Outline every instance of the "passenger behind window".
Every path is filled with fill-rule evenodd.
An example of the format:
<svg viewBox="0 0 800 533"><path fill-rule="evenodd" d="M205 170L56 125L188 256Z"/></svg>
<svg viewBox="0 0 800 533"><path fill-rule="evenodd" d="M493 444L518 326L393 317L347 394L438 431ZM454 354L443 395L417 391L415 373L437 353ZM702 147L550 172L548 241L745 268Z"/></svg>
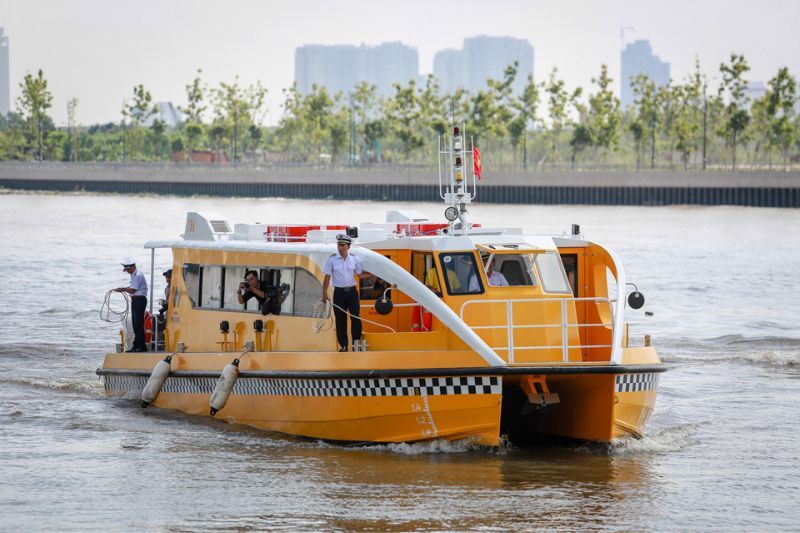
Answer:
<svg viewBox="0 0 800 533"><path fill-rule="evenodd" d="M486 272L489 286L495 287L504 286L509 286L508 282L503 274L494 270L494 258L489 262L488 269ZM478 282L477 273L470 279L470 292L480 292L480 287Z"/></svg>
<svg viewBox="0 0 800 533"><path fill-rule="evenodd" d="M239 286L237 293L237 297L240 304L244 304L248 300L255 297L263 315L272 314L280 314L282 304L288 294L290 287L288 284L284 283L276 287L271 285L266 281L260 281L258 278L258 272L254 270L248 270L245 275L245 280Z"/></svg>

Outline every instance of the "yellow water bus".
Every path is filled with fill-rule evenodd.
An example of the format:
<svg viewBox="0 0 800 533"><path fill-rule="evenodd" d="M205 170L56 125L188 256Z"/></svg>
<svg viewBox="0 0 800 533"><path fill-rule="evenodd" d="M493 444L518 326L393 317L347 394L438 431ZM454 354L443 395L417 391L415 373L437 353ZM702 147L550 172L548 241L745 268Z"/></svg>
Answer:
<svg viewBox="0 0 800 533"><path fill-rule="evenodd" d="M335 226L234 224L218 213L189 212L182 237L145 243L153 258L157 249L171 250L173 275L164 332L155 332L149 353L108 352L100 369L107 395L141 399L146 404L289 434L343 442L408 442L435 439L468 439L489 446L550 436L607 442L623 437L641 437L655 404L659 376L665 369L650 342L634 342L625 319L626 304L639 308L644 300L636 290L630 294L620 259L611 249L583 237L578 226L558 236L524 234L520 229L483 227L470 222L468 208L476 194L475 176L465 179L471 154L465 147L464 136L457 130L440 144L440 193L446 204L445 223L432 222L419 212L389 210L385 222ZM329 308L321 304L323 264L336 251L335 236L346 231L354 239L351 251L371 275L355 280L360 294L364 333L351 351L339 352ZM256 270L272 305L260 305L253 299L240 304L236 293L246 271Z"/></svg>

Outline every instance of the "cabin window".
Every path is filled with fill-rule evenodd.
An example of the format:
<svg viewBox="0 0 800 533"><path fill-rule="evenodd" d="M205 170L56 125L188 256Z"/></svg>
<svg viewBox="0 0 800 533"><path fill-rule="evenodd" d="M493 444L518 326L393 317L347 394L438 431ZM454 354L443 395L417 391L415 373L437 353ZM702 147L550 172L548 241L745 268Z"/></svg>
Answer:
<svg viewBox="0 0 800 533"><path fill-rule="evenodd" d="M376 300L384 296L385 293L388 298L391 298L391 294L390 283L376 276L373 275L368 277L364 276L359 277L359 295L362 300ZM391 260L391 256L385 255L384 257Z"/></svg>
<svg viewBox="0 0 800 533"><path fill-rule="evenodd" d="M237 291L241 282L243 281L246 269L245 267L236 266L234 267L224 267L224 295L223 308L227 309L240 310L245 309L245 305L239 303Z"/></svg>
<svg viewBox="0 0 800 533"><path fill-rule="evenodd" d="M267 293L275 310L279 310L279 314L288 315L292 315L294 311L294 305L295 293L294 289L295 283L295 268L276 268L271 270L267 279ZM319 292L321 295L321 287Z"/></svg>
<svg viewBox="0 0 800 533"><path fill-rule="evenodd" d="M446 253L440 254L440 261L448 293L452 295L479 294L484 292L481 278L477 271L474 253L469 252L462 253Z"/></svg>
<svg viewBox="0 0 800 533"><path fill-rule="evenodd" d="M201 266L197 264L183 264L183 278L187 293L192 307L196 307L200 305L201 271L202 272Z"/></svg>
<svg viewBox="0 0 800 533"><path fill-rule="evenodd" d="M493 263L493 272L500 274L509 286L537 286L537 280L533 272L533 262L531 254L496 254L490 259ZM482 257L484 268L488 276L488 266L489 254L481 253ZM498 282L498 286L503 285Z"/></svg>
<svg viewBox="0 0 800 533"><path fill-rule="evenodd" d="M578 296L578 275L577 254L562 254L561 257L562 263L564 267L568 282L572 290L573 296L577 298Z"/></svg>
<svg viewBox="0 0 800 533"><path fill-rule="evenodd" d="M294 316L312 317L314 308L321 298L322 292L322 285L319 280L308 271L298 267L295 272L294 303Z"/></svg>
<svg viewBox="0 0 800 533"><path fill-rule="evenodd" d="M428 253L412 252L412 275L427 286L431 290L439 296L442 296L438 274L433 255L432 253Z"/></svg>
<svg viewBox="0 0 800 533"><path fill-rule="evenodd" d="M563 266L557 253L551 252L536 254L535 264L540 276L542 286L545 292L549 293L570 294L571 290Z"/></svg>
<svg viewBox="0 0 800 533"><path fill-rule="evenodd" d="M202 269L202 274L201 295L199 305L206 308L218 309L222 307L222 275L223 269L218 266L204 266Z"/></svg>

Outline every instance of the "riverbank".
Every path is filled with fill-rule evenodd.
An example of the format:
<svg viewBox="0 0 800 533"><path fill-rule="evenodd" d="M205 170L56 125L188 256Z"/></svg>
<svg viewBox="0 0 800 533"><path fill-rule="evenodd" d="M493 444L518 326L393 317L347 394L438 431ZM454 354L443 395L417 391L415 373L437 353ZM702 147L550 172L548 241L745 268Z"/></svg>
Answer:
<svg viewBox="0 0 800 533"><path fill-rule="evenodd" d="M0 187L21 190L78 191L135 194L203 195L229 197L279 197L305 199L329 198L359 200L429 201L439 198L435 173L411 167L350 168L330 168L306 166L259 167L247 166L139 164L78 164L77 163L0 163ZM800 173L734 172L577 172L572 173L556 172L500 172L488 175L480 182L479 201L489 203L535 204L636 205L734 205L764 207L800 207Z"/></svg>

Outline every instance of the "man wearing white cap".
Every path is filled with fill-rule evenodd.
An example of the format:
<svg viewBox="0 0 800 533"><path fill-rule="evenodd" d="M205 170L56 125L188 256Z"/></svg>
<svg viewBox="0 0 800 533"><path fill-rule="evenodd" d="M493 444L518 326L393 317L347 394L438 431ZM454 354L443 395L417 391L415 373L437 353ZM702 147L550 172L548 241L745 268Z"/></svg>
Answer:
<svg viewBox="0 0 800 533"><path fill-rule="evenodd" d="M332 278L334 288L333 299L337 339L340 353L348 350L347 321L347 313L351 314L351 336L353 341L360 340L362 331L362 327L360 317L360 302L358 293L356 289L355 274L362 274L363 270L359 258L349 253L351 240L347 235L339 234L337 238L338 253L330 256L325 263L323 270L324 276L322 296L323 303L328 300L328 289Z"/></svg>
<svg viewBox="0 0 800 533"><path fill-rule="evenodd" d="M130 287L121 287L114 289L117 292L127 292L131 298L131 315L135 338L131 352L147 352L147 347L145 337L144 317L147 304L147 296L148 286L144 274L137 269L134 258L123 258L121 262L124 271L130 274Z"/></svg>

